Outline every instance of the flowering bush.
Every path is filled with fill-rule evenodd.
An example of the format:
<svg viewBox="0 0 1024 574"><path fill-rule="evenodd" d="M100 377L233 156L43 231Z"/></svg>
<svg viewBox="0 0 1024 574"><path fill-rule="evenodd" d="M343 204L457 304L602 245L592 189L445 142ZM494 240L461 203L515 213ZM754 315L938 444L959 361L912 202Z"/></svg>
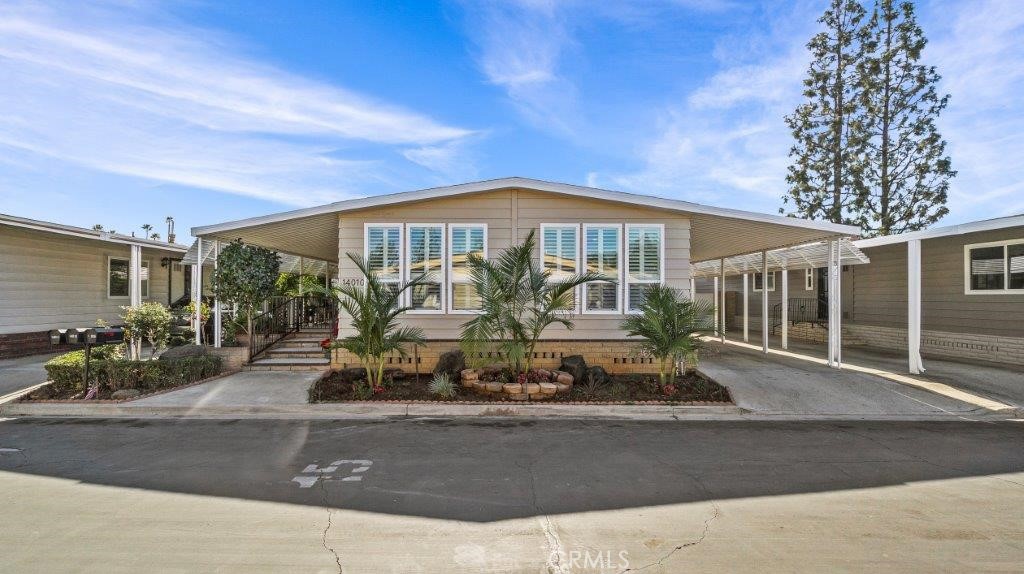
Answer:
<svg viewBox="0 0 1024 574"><path fill-rule="evenodd" d="M677 389L675 385L670 383L663 385L662 390L664 395L669 396L676 395Z"/></svg>
<svg viewBox="0 0 1024 574"><path fill-rule="evenodd" d="M320 347L324 350L330 350L332 347L332 341L330 338L326 338L320 342Z"/></svg>

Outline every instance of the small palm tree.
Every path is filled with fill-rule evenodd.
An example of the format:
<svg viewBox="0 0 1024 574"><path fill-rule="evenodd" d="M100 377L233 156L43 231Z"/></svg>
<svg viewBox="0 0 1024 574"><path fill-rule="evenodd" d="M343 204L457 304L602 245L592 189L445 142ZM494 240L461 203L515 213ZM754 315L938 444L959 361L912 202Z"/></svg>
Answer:
<svg viewBox="0 0 1024 574"><path fill-rule="evenodd" d="M153 228L153 226L147 223L140 226L144 233L143 232L143 237L145 238L149 236L149 234Z"/></svg>
<svg viewBox="0 0 1024 574"><path fill-rule="evenodd" d="M421 328L399 326L397 317L411 307L400 305L403 292L423 281L421 276L396 286L382 282L376 272L369 269L368 262L356 255L349 252L348 257L354 262L364 278L364 286L351 285L329 288L318 286L316 290L336 299L341 308L351 317L351 325L356 333L340 340L338 345L359 357L366 371L368 385L379 386L383 383L386 356L397 351L401 356L407 356L403 345L411 344L417 346L425 344Z"/></svg>
<svg viewBox="0 0 1024 574"><path fill-rule="evenodd" d="M639 313L628 317L622 322L621 327L629 336L641 338L640 349L659 360L659 387L663 388L668 381L668 376L674 373L674 365L680 357L695 356L701 345L698 334L708 329L713 307L707 302L683 298L679 291L670 287L661 285L652 285L647 291Z"/></svg>
<svg viewBox="0 0 1024 574"><path fill-rule="evenodd" d="M462 346L471 354L494 344L513 368L519 372L528 372L532 367L534 350L544 329L554 324L560 324L569 329L575 327L569 314L573 309L575 288L585 283L598 280L609 280L605 276L591 272L573 275L560 281L551 281L551 270L539 268L532 255L536 244L533 230L523 243L505 249L496 260L488 261L472 253L468 258L470 281L481 300L481 313L463 325Z"/></svg>

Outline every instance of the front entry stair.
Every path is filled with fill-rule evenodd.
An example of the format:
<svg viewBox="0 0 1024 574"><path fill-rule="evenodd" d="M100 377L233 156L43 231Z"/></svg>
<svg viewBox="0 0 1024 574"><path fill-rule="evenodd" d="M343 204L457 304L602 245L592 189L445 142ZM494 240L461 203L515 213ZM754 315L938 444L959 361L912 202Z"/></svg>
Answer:
<svg viewBox="0 0 1024 574"><path fill-rule="evenodd" d="M330 333L326 331L301 331L287 336L269 348L256 359L244 368L250 371L324 371L330 367L330 360L325 357L319 343L326 338L330 337Z"/></svg>

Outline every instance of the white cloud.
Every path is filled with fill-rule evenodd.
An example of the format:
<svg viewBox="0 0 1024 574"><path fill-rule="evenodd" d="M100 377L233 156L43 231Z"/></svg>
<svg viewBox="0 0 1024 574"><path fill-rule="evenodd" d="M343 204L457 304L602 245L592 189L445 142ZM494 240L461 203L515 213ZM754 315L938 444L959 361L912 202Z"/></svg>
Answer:
<svg viewBox="0 0 1024 574"><path fill-rule="evenodd" d="M0 110L0 144L93 169L296 204L309 204L359 193L358 184L381 179L384 172L378 160L340 158L338 150L360 145L421 146L445 145L471 135L472 131L439 123L428 116L369 98L330 84L299 77L246 56L231 40L207 30L141 24L123 16L124 6L114 13L66 5L55 11L30 4L12 3L0 8Z"/></svg>

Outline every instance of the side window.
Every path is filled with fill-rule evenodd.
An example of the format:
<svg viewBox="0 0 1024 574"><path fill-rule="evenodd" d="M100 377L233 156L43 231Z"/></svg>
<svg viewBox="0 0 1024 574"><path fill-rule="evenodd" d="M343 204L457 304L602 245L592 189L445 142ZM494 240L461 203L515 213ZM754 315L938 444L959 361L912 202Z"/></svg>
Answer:
<svg viewBox="0 0 1024 574"><path fill-rule="evenodd" d="M365 229L365 249L364 253L370 271L374 272L382 282L391 285L393 289L397 290L402 278L401 238L402 226L398 224L366 224Z"/></svg>
<svg viewBox="0 0 1024 574"><path fill-rule="evenodd" d="M129 275L130 263L128 258L118 258L110 257L108 260L108 298L127 298L129 295Z"/></svg>
<svg viewBox="0 0 1024 574"><path fill-rule="evenodd" d="M664 248L664 227L660 225L638 224L627 224L626 229L626 250L627 258L626 281L626 295L627 311L632 312L638 310L644 299L646 291L651 285L662 283L664 278L663 262Z"/></svg>
<svg viewBox="0 0 1024 574"><path fill-rule="evenodd" d="M468 265L468 258L471 253L483 258L487 258L487 230L485 224L450 224L449 229L449 270L450 296L449 311L454 312L474 312L481 308L481 300L475 288L471 283Z"/></svg>
<svg viewBox="0 0 1024 574"><path fill-rule="evenodd" d="M549 272L550 281L555 282L566 279L573 275L577 274L579 267L579 226L575 224L541 224L541 241L540 250L542 268ZM574 292L565 311L574 311L577 306Z"/></svg>
<svg viewBox="0 0 1024 574"><path fill-rule="evenodd" d="M1024 292L1024 240L1012 240L1014 241L969 245L965 246L965 293L1003 293Z"/></svg>
<svg viewBox="0 0 1024 574"><path fill-rule="evenodd" d="M407 280L423 275L423 282L409 290L411 312L443 312L444 291L444 277L445 245L443 224L409 224L406 229L407 241L406 250L407 258L406 262Z"/></svg>

